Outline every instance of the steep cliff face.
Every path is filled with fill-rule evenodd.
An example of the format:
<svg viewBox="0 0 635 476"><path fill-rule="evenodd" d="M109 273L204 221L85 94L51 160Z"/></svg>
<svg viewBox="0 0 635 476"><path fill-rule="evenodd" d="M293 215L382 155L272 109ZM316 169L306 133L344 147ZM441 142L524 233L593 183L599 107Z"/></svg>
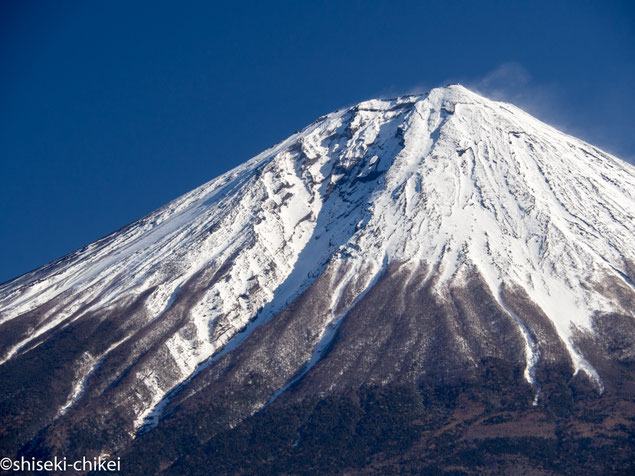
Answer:
<svg viewBox="0 0 635 476"><path fill-rule="evenodd" d="M490 101L459 86L447 86L424 95L369 101L328 115L255 158L134 223L66 257L0 286L0 378L7 384L1 396L3 446L14 452L32 440L31 451L123 451L133 442L192 427L200 413L212 408L215 413L193 438L200 443L262 411L338 395L370 385L486 386L497 372L507 375L500 388L515 388L514 397L537 407L557 400L565 388L586 395L613 395L627 400L633 396L635 240L635 176L633 167L579 140L556 131L509 104Z"/></svg>

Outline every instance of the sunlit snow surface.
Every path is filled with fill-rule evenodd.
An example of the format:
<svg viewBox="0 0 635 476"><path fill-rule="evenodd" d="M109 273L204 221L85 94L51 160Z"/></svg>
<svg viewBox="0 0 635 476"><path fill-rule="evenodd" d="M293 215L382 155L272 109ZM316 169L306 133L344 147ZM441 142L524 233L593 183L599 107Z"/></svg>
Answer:
<svg viewBox="0 0 635 476"><path fill-rule="evenodd" d="M220 350L228 352L248 337L252 327L271 317L308 286L330 260L347 262L347 280L362 270L373 270L363 281L367 287L389 262L408 261L442 273L437 286L441 298L449 282L461 279L460 271L474 265L498 300L502 282L520 286L553 322L577 367L597 379L597 374L576 350L571 340L573 328L590 329L590 318L595 311L611 312L616 304L593 289L596 277L611 274L630 285L628 268L635 260L635 176L633 167L585 143L545 125L512 105L490 101L456 85L432 90L428 95L370 101L327 115L300 132L235 169L181 197L140 220L64 258L0 286L0 324L57 298L55 306L42 314L29 336L0 357L1 363L29 347L29 342L61 323L69 323L94 309L103 309L125 296L135 296L155 288L145 303L148 324L162 315L172 304L180 289L200 271L228 266L223 276L201 292L187 317L196 334L177 331L163 344L177 365L183 382ZM163 382L150 375L143 382L152 391L152 401L138 410L137 427L179 382ZM106 356L88 357L84 374L62 412L82 395L82 382ZM527 379L532 383L533 343L519 322L526 340ZM335 315L322 334L327 341L339 319Z"/></svg>

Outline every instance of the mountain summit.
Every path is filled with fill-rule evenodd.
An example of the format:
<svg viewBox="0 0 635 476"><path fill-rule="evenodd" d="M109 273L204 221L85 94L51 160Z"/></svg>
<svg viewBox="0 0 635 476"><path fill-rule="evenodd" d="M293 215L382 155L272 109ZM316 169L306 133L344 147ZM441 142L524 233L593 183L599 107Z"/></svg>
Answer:
<svg viewBox="0 0 635 476"><path fill-rule="evenodd" d="M500 381L498 394L532 412L568 405L611 398L623 403L632 398L635 325L635 174L632 166L539 121L510 104L491 101L455 84L423 95L368 101L330 114L249 161L116 232L50 264L0 286L0 378L4 381L1 436L8 451L54 454L79 448L84 452L138 454L160 435L188 433L188 443L176 443L154 468L178 468L183 456L259 415L318 399L339 398L369 388L484 388ZM206 424L196 425L204 412Z"/></svg>

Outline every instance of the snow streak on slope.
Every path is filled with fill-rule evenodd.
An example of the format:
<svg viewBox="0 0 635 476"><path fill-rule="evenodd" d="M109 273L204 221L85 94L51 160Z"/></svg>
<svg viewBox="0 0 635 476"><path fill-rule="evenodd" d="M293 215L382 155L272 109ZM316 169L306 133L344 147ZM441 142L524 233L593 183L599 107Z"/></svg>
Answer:
<svg viewBox="0 0 635 476"><path fill-rule="evenodd" d="M428 95L369 101L327 116L241 166L179 198L146 217L81 250L0 287L0 324L38 308L42 310L31 330L0 356L0 363L29 349L48 329L66 325L92 311L114 305L119 300L152 291L145 303L146 326L161 318L198 274L209 270L215 277L208 286L197 289L196 302L187 309L186 322L161 344L164 354L157 353L157 364L142 380L152 396L136 409L136 427L160 405L165 395L227 345L239 345L255 327L273 316L312 282L330 260L345 260L349 269L382 269L389 262L400 261L425 264L430 271L439 270L438 293L442 299L450 283L461 279L461 270L474 269L484 277L491 292L500 301L499 287L505 282L521 287L552 321L577 367L598 380L597 375L574 346L571 337L574 328L589 329L592 313L613 311L614 302L593 289L593 283L608 273L632 287L629 276L634 257L635 180L632 167L583 142L559 132L510 105L486 100L457 85L433 90ZM515 317L526 341L527 379L532 382L533 345L520 319ZM160 377L160 359L170 359L178 369L178 379ZM83 383L69 397L69 406L83 395ZM332 328L321 331L327 340Z"/></svg>

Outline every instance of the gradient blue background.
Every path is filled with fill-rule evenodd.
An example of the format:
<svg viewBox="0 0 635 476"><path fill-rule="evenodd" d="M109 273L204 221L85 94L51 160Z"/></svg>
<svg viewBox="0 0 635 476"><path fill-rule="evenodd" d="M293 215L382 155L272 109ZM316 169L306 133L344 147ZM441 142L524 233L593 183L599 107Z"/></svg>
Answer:
<svg viewBox="0 0 635 476"><path fill-rule="evenodd" d="M242 2L236 6L214 2L111 1L105 2L28 2L4 1L0 7L0 282L8 280L97 239L156 208L242 162L328 112L373 97L421 91L450 82L461 82L490 96L515 102L543 120L632 162L635 155L635 15L632 1L499 1L426 1Z"/></svg>

